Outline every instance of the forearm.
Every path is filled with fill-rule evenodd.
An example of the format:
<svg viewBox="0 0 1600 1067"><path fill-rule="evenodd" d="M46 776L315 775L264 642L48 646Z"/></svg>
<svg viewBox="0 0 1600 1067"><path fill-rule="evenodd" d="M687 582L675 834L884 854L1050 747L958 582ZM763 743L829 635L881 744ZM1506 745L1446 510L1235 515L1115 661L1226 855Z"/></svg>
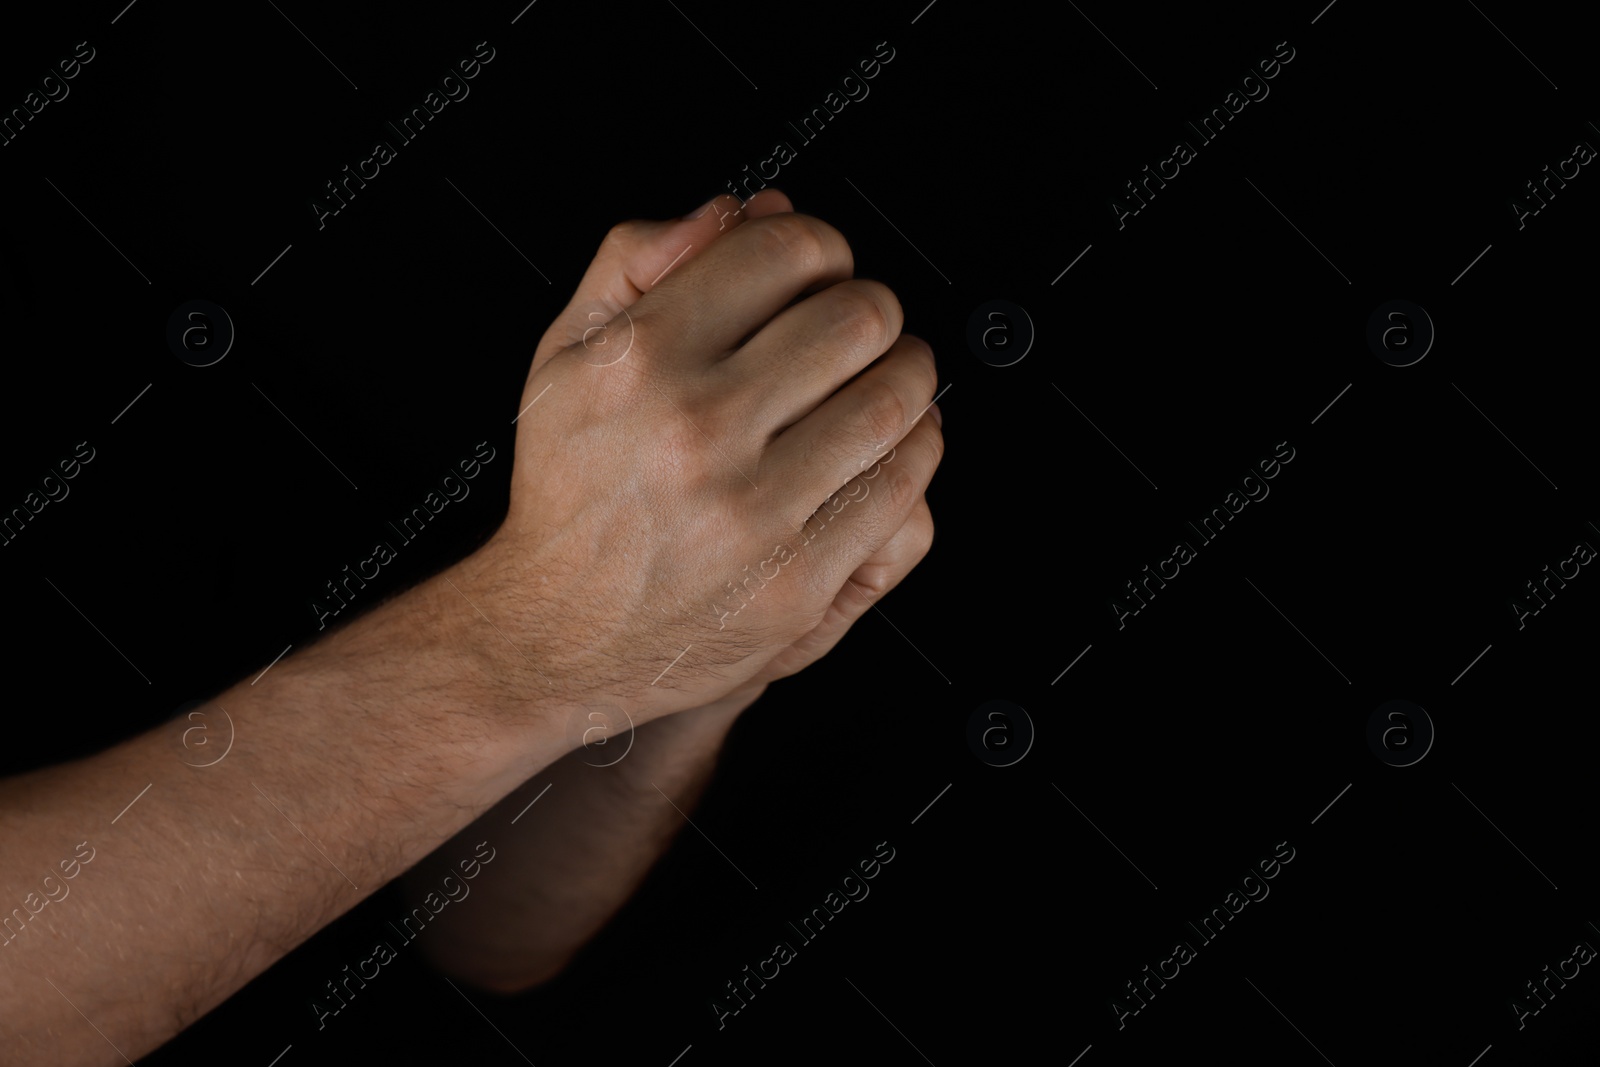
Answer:
<svg viewBox="0 0 1600 1067"><path fill-rule="evenodd" d="M234 733L226 757L207 767L185 765L181 719L87 759L0 782L0 907L9 918L0 947L0 1044L8 1062L121 1063L161 1044L326 924L412 865L557 755L563 745L532 708L523 728L508 731L482 709L505 705L507 694L468 606L444 579L433 579L217 697L207 710L225 709ZM85 841L90 862L63 867Z"/></svg>
<svg viewBox="0 0 1600 1067"><path fill-rule="evenodd" d="M760 686L746 689L716 703L651 722L629 734L612 734L605 743L572 751L504 800L438 854L442 865L487 835L506 842L490 875L473 882L471 906L445 909L432 923L444 929L426 948L433 962L452 975L497 992L517 992L553 977L620 909L678 833L708 781L724 739L739 713L765 690ZM407 892L414 903L438 886L446 867L424 862L407 877Z"/></svg>

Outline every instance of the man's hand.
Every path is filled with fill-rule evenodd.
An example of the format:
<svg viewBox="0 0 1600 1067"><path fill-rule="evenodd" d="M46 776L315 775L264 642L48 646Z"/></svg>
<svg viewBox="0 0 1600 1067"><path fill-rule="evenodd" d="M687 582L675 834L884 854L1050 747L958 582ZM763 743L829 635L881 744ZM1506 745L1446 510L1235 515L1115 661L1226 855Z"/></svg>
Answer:
<svg viewBox="0 0 1600 1067"><path fill-rule="evenodd" d="M607 737L605 745L571 752L504 800L437 853L446 866L428 860L407 875L414 904L436 887L453 856L493 830L508 842L495 876L478 883L472 907L448 910L435 921L442 931L424 949L436 964L461 980L510 994L554 977L625 902L669 843L710 776L712 764L733 721L771 682L813 663L836 644L854 621L920 562L932 542L932 518L921 494L904 523L852 573L816 624L774 655L749 680L720 699L617 737L625 727L622 717L605 712L580 721L584 740ZM718 197L696 221L632 222L612 230L567 309L549 329L539 347L534 370L579 344L596 364L621 359L630 335L616 336L610 323L631 321L631 310L654 279L752 219L793 210L784 194L768 189L741 208L733 197Z"/></svg>
<svg viewBox="0 0 1600 1067"><path fill-rule="evenodd" d="M880 283L853 279L853 256L838 230L807 216L784 212L753 217L728 229L727 212L715 206L697 220L622 225L610 232L578 295L541 343L520 404L510 512L498 534L464 566L488 603L480 607L528 656L504 659L514 693L538 693L581 721L585 708L606 704L626 710L636 724L713 701L796 670L820 654L925 551L931 528L921 496L943 452L937 417L924 418L938 383L927 344L902 333L897 298Z"/></svg>
<svg viewBox="0 0 1600 1067"><path fill-rule="evenodd" d="M712 242L722 217L689 221L684 250L658 249L606 283L619 312L606 320L607 352L565 316L536 360L521 404L510 510L504 525L481 551L218 695L239 739L215 774L176 759L176 724L166 724L87 759L0 781L0 890L20 901L0 956L0 1050L29 1062L114 1063L156 1047L371 892L408 869L577 744L584 707L609 702L642 723L708 704L720 713L662 723L666 737L698 736L686 751L714 747L723 715L749 690L838 640L856 574L883 589L922 534L904 534L941 453L936 417L918 419L935 387L928 347L900 334L900 307L880 284L850 281L850 251L830 226L787 212L741 222ZM30 871L49 870L89 837L98 858L57 908L38 901ZM655 779L671 790L695 788L695 767L679 763L682 777ZM171 872L177 869L193 907L172 911ZM620 252L643 230L621 227L607 241ZM546 960L567 949L546 943Z"/></svg>

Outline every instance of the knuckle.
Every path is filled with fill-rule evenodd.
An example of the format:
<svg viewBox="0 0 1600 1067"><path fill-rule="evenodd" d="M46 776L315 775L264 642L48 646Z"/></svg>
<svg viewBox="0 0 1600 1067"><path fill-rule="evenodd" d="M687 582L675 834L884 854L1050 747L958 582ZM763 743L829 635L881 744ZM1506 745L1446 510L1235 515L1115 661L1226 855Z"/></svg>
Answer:
<svg viewBox="0 0 1600 1067"><path fill-rule="evenodd" d="M886 499L888 512L900 513L911 507L920 494L920 486L917 480L909 470L902 468L898 470L886 470L886 482L882 489Z"/></svg>
<svg viewBox="0 0 1600 1067"><path fill-rule="evenodd" d="M897 295L888 285L872 280L861 280L854 283L859 285L873 298L885 320L892 328L886 340L893 341L899 334L898 327L892 327L897 323L903 323L904 319L903 309Z"/></svg>
<svg viewBox="0 0 1600 1067"><path fill-rule="evenodd" d="M764 257L770 260L779 260L807 275L813 275L821 269L825 252L825 241L821 222L791 213L762 217L747 225L757 237Z"/></svg>
<svg viewBox="0 0 1600 1067"><path fill-rule="evenodd" d="M915 557L919 560L926 556L933 544L935 535L935 525L930 513L923 511L921 520L916 523L913 535L913 548Z"/></svg>
<svg viewBox="0 0 1600 1067"><path fill-rule="evenodd" d="M852 286L839 291L835 297L839 305L835 328L842 341L853 349L882 351L890 340L891 323L880 301L869 291L859 287Z"/></svg>
<svg viewBox="0 0 1600 1067"><path fill-rule="evenodd" d="M899 379L904 382L910 396L919 398L918 410L933 400L938 383L938 371L930 346L922 339L910 334L901 334L884 361L892 364Z"/></svg>
<svg viewBox="0 0 1600 1067"><path fill-rule="evenodd" d="M912 343L910 347L911 358L927 388L930 398L937 387L938 379L938 369L931 345L922 338L904 334L902 339L909 339Z"/></svg>
<svg viewBox="0 0 1600 1067"><path fill-rule="evenodd" d="M873 566L860 573L858 577L851 580L866 594L868 602L875 603L890 592L894 585L894 574L889 567ZM860 603L860 607L865 610L868 604Z"/></svg>
<svg viewBox="0 0 1600 1067"><path fill-rule="evenodd" d="M618 249L629 247L633 242L638 232L639 224L637 220L627 220L617 223L610 228L604 238L603 245Z"/></svg>
<svg viewBox="0 0 1600 1067"><path fill-rule="evenodd" d="M888 443L899 439L903 432L906 420L906 408L897 390L881 377L864 378L860 383L863 393L860 401L859 416L870 444Z"/></svg>

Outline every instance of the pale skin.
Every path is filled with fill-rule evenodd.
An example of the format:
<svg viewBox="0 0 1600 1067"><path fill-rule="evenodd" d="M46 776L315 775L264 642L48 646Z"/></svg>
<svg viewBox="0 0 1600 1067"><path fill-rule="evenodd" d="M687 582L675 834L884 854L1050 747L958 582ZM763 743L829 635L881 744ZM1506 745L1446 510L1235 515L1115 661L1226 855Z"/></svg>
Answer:
<svg viewBox="0 0 1600 1067"><path fill-rule="evenodd" d="M0 780L0 917L14 916L0 935L0 1044L7 1063L120 1064L158 1047L377 888L404 874L413 895L437 884L437 863L453 864L487 840L496 856L471 883L471 903L444 909L419 944L446 973L488 989L513 993L554 975L626 900L673 835L690 807L732 722L769 684L814 662L925 556L933 534L924 492L943 453L932 351L902 330L901 307L884 285L854 279L851 252L839 232L767 190L743 207L726 195L698 219L623 224L611 231L569 305L540 342L520 401L508 517L486 545L462 561L216 696L234 726L226 760L201 769L185 758L181 718L86 759ZM610 725L608 745L578 748L599 707ZM622 721L634 724L633 749L611 767L584 766L613 759ZM509 820L549 782L552 789L513 827ZM775 576L768 563L777 544L794 546Z"/></svg>

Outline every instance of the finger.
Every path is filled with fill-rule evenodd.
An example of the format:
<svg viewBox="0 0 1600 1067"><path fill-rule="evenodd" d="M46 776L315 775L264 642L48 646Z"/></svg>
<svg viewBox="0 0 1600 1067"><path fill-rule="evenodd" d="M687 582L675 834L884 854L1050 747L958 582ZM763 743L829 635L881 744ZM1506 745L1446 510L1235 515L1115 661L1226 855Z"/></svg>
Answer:
<svg viewBox="0 0 1600 1067"><path fill-rule="evenodd" d="M775 188L769 188L759 192L744 204L743 212L746 219L752 219L778 213L793 212L794 208L788 196Z"/></svg>
<svg viewBox="0 0 1600 1067"><path fill-rule="evenodd" d="M838 388L887 351L899 336L905 318L899 300L887 286L873 280L853 279L833 285L783 311L764 327L719 368L755 396L754 425L788 427L814 410Z"/></svg>
<svg viewBox="0 0 1600 1067"><path fill-rule="evenodd" d="M908 519L883 547L876 552L851 575L818 624L775 658L762 673L761 680L770 681L794 674L831 651L854 624L895 587L925 558L933 542L935 523L924 495L917 503Z"/></svg>
<svg viewBox="0 0 1600 1067"><path fill-rule="evenodd" d="M769 214L793 209L789 197L774 188L761 191L742 205L732 194L720 194L689 215L677 220L632 220L618 224L609 231L566 307L542 338L535 360L535 368L558 350L584 341L634 303L664 276L689 261L719 238L750 219L753 213Z"/></svg>
<svg viewBox="0 0 1600 1067"><path fill-rule="evenodd" d="M812 513L817 504L859 477L870 464L906 437L931 402L937 385L937 371L930 346L915 335L902 335L884 355L804 417L780 433L762 456L760 480L772 479L792 500L785 518L797 523Z"/></svg>
<svg viewBox="0 0 1600 1067"><path fill-rule="evenodd" d="M814 217L792 213L778 213L749 220L723 236L691 262L677 266L633 307L630 315L639 336L658 338L649 354L705 366L720 361L806 289L819 283L831 284L851 277L854 257L839 230Z"/></svg>
<svg viewBox="0 0 1600 1067"><path fill-rule="evenodd" d="M578 289L578 294L615 299L620 307L632 305L668 273L694 257L695 250L702 250L752 217L752 210L769 214L789 204L788 197L776 189L764 190L743 205L733 194L720 194L683 219L659 221L635 220L618 224L608 235Z"/></svg>
<svg viewBox="0 0 1600 1067"><path fill-rule="evenodd" d="M846 581L888 544L907 521L926 490L943 455L943 437L935 418L920 418L896 446L835 494L780 545L774 556L779 567L787 561L798 568L800 577L825 604L834 602L841 594L848 596ZM765 564L758 571L767 578Z"/></svg>
<svg viewBox="0 0 1600 1067"><path fill-rule="evenodd" d="M776 206L790 204L789 198L774 188L760 191L755 198L745 203L744 216L747 220L793 210L793 206ZM825 288L833 282L823 281L807 286L796 299L801 299Z"/></svg>
<svg viewBox="0 0 1600 1067"><path fill-rule="evenodd" d="M925 493L919 496L906 520L884 545L863 562L849 578L838 599L843 613L853 621L865 612L865 607L858 598L850 597L850 587L854 587L874 602L894 589L927 554L932 545L934 536L934 521Z"/></svg>

